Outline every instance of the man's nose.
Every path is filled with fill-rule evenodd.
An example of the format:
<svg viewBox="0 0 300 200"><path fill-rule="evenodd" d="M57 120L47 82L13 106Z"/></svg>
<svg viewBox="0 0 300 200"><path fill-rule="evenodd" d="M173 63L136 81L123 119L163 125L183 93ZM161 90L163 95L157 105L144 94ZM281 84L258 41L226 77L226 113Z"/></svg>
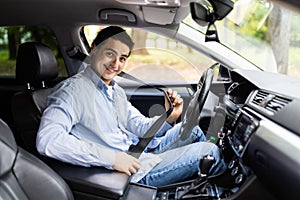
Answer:
<svg viewBox="0 0 300 200"><path fill-rule="evenodd" d="M110 67L114 69L118 68L120 63L118 58L117 57L113 59L112 58L111 64L110 66L112 66Z"/></svg>

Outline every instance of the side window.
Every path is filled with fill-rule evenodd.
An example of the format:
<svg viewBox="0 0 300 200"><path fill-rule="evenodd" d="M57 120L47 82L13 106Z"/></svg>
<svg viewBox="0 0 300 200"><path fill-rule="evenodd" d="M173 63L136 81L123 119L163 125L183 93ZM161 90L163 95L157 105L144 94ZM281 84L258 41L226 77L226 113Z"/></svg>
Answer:
<svg viewBox="0 0 300 200"><path fill-rule="evenodd" d="M53 51L53 52L57 59L59 70L59 77L66 77L67 75L66 68L63 60L60 54L56 38L53 32L49 28L41 26L14 26L12 27L0 27L0 78L4 78L8 77L13 78L15 77L15 71L17 51L19 45L25 42L32 41L40 42L50 47Z"/></svg>
<svg viewBox="0 0 300 200"><path fill-rule="evenodd" d="M167 82L172 83L173 81L177 81L197 82L205 69L215 63L212 59L198 52L187 46L169 38L159 35L155 33L133 28L125 28L126 30L131 36L135 44L134 48L125 68L124 71L142 80L149 82ZM96 26L85 26L84 31L87 39L90 45L98 31L104 27Z"/></svg>

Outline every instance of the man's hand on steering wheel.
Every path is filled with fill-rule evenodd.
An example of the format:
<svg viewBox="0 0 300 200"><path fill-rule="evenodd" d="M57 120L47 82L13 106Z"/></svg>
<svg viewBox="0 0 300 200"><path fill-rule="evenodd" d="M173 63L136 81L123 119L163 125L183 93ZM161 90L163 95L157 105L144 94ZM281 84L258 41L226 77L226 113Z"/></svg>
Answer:
<svg viewBox="0 0 300 200"><path fill-rule="evenodd" d="M183 106L183 100L179 94L178 95L177 91L173 91L170 89L168 89L167 92L167 94L171 100L171 101L173 105L173 110L172 112L167 119L167 121L169 124L173 124L180 116L182 114ZM170 106L168 101L166 97L165 98L165 104L166 110L168 110Z"/></svg>

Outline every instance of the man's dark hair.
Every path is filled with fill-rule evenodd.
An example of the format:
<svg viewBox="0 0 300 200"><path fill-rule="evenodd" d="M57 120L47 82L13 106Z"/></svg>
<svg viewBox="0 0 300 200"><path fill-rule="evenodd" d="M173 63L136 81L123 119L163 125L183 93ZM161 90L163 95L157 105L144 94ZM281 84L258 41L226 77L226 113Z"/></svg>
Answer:
<svg viewBox="0 0 300 200"><path fill-rule="evenodd" d="M92 43L92 47L96 47L100 44L102 43L109 38L112 38L121 42L127 45L130 48L130 52L132 49L134 44L131 38L126 32L123 28L116 26L109 26L99 31L96 37L93 41Z"/></svg>

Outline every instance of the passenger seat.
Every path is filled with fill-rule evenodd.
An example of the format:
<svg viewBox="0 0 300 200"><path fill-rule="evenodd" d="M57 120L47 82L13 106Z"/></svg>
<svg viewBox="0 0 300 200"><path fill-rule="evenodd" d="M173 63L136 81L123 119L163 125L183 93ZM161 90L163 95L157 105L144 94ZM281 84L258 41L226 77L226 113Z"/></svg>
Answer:
<svg viewBox="0 0 300 200"><path fill-rule="evenodd" d="M15 134L21 147L33 154L40 157L36 149L36 137L39 126L42 113L46 105L46 100L52 89L47 87L47 82L53 81L58 75L58 70L57 61L51 49L43 44L35 42L27 42L20 45L18 50L16 64L16 77L17 81L23 84L25 88L24 91L19 92L14 95L12 101L12 112L15 129Z"/></svg>
<svg viewBox="0 0 300 200"><path fill-rule="evenodd" d="M73 195L69 187L63 179L59 176L50 168L40 160L23 149L18 147L13 136L12 132L6 123L0 119L0 199L11 200L73 200Z"/></svg>

